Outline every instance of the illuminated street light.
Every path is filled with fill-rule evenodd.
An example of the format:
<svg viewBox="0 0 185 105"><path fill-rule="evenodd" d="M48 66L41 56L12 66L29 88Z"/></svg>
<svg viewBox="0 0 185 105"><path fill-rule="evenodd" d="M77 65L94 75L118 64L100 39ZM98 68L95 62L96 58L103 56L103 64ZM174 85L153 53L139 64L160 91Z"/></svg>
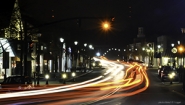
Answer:
<svg viewBox="0 0 185 105"><path fill-rule="evenodd" d="M88 46L87 45L87 43L84 43L84 47Z"/></svg>
<svg viewBox="0 0 185 105"><path fill-rule="evenodd" d="M171 46L174 47L174 43L172 43Z"/></svg>
<svg viewBox="0 0 185 105"><path fill-rule="evenodd" d="M45 76L46 81L46 85L48 85L48 83L49 75L47 73Z"/></svg>
<svg viewBox="0 0 185 105"><path fill-rule="evenodd" d="M74 44L77 45L78 43L78 41L74 41Z"/></svg>
<svg viewBox="0 0 185 105"><path fill-rule="evenodd" d="M89 45L89 48L92 49L94 47L91 45Z"/></svg>
<svg viewBox="0 0 185 105"><path fill-rule="evenodd" d="M62 61L63 49L64 38L60 38L61 45L60 54L59 58L60 56L59 61L59 71L61 72L63 67L62 66Z"/></svg>
<svg viewBox="0 0 185 105"><path fill-rule="evenodd" d="M99 56L100 56L100 52L97 52L96 55Z"/></svg>
<svg viewBox="0 0 185 105"><path fill-rule="evenodd" d="M110 28L110 23L106 21L102 23L102 29L105 30L109 30Z"/></svg>
<svg viewBox="0 0 185 105"><path fill-rule="evenodd" d="M63 44L64 40L63 38L62 38L60 38L60 42L62 42Z"/></svg>
<svg viewBox="0 0 185 105"><path fill-rule="evenodd" d="M185 49L181 46L180 45L178 49L181 54L184 50Z"/></svg>

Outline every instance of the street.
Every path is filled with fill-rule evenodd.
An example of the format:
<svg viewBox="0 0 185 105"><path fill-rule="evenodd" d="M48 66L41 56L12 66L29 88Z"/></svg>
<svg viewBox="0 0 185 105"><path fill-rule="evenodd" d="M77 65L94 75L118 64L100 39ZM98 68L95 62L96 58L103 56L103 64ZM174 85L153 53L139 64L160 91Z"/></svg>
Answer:
<svg viewBox="0 0 185 105"><path fill-rule="evenodd" d="M185 105L185 91L184 93L181 89L182 87L182 83L177 82L173 82L173 83L171 86L169 82L164 82L166 83L161 82L161 81L157 75L157 69L150 69L150 67L147 71L148 76L149 78L150 84L148 88L144 91L138 94L131 96L127 97L117 98L112 100L108 100L92 104L93 105L108 105L106 104L113 105Z"/></svg>
<svg viewBox="0 0 185 105"><path fill-rule="evenodd" d="M103 78L102 76L105 72L111 68L114 68L113 71L118 69L120 64L120 71L121 69L121 64L113 63L115 64L110 64L109 69L104 68L100 69L98 68L87 74L75 79L75 81L66 81L66 85L61 84L61 86L55 87L51 89L38 90L30 92L14 93L9 94L13 96L22 95L22 97L18 97L10 98L0 99L0 103L3 105L8 104L15 104L20 105L27 104L52 105L50 104L61 105L137 105L176 105L185 105L185 93L181 90L182 84L178 82L174 82L171 85L170 82L161 82L160 78L157 75L157 69L150 68L148 69L141 69L138 65L132 68L125 68L124 70L131 71L135 69L138 73L133 81L132 78L132 72L125 74L129 76L126 76L120 83L121 78L118 78L124 76L123 70L119 72L114 78L115 79L107 80L105 75ZM2 97L10 97L3 93ZM101 81L106 80L106 83L105 81L101 83ZM147 71L145 76L145 70ZM113 80L117 80L114 83ZM108 78L112 76L107 76ZM54 82L55 84L58 82ZM51 85L52 87L52 82Z"/></svg>

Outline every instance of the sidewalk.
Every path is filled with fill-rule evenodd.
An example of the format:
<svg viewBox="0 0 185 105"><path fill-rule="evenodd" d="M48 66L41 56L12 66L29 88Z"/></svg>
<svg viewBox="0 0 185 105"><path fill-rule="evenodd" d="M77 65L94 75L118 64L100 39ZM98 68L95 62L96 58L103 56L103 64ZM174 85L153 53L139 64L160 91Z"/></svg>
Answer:
<svg viewBox="0 0 185 105"><path fill-rule="evenodd" d="M63 84L62 79L60 79L60 82L59 79L51 78L49 79L48 80L48 85L62 85ZM78 77L84 76L89 73L93 72L93 70L86 70L88 71L84 72L77 71L76 74L75 78L80 78ZM71 72L66 72L67 75L66 84L71 84L75 82L72 81L74 77L71 76ZM39 86L45 86L46 84L46 79L44 78L40 78L39 82ZM4 80L5 79L0 79L0 83L2 83ZM33 79L33 83L34 85L34 81ZM36 83L37 85L37 81L36 79ZM60 76L62 75L60 75L59 78L61 78Z"/></svg>

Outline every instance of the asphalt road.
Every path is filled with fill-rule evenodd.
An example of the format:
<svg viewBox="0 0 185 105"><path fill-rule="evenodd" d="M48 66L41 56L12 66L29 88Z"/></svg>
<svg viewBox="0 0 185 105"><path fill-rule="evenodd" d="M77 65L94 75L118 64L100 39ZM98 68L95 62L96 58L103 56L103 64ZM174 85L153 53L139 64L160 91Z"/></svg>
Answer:
<svg viewBox="0 0 185 105"><path fill-rule="evenodd" d="M149 69L145 72L147 72L149 80L149 87L144 91L135 95L129 96L125 96L113 98L107 98L104 100L93 102L88 103L78 102L78 104L72 104L75 105L185 105L185 94L181 89L182 84L178 82L173 82L175 83L171 84L168 82L163 83L159 78L157 75L157 70L155 69ZM65 92L47 95L41 95L33 97L28 97L18 98L20 102L17 102L17 98L12 99L3 101L0 101L4 103L1 105L13 103L18 105L27 104L33 104L46 105L44 104L51 105L48 103L66 102L64 101L69 102L66 100L70 100L67 98L71 97L70 101L74 101L75 103L75 97L84 97L99 96L98 95L107 94L103 96L109 96L109 91L102 91L96 90L96 88L85 88L82 90L77 90L69 92ZM92 73L88 74L76 79L74 83L82 82L96 77L101 75L106 71L103 69L95 69ZM110 91L114 94L118 94L123 92L125 93L128 91L116 91L116 93L114 93L114 89L112 92L112 90ZM138 89L142 87L144 85L140 85L137 87L132 89ZM21 102L28 102L26 103L19 103ZM88 90L90 89L94 89L95 90ZM56 104L59 105L61 104Z"/></svg>
<svg viewBox="0 0 185 105"><path fill-rule="evenodd" d="M148 69L147 72L149 78L150 84L149 86L145 91L135 95L127 97L116 98L114 99L106 100L91 104L92 105L185 105L185 95L183 91L181 89L182 84L178 82L173 82L173 84L170 84L170 82L161 82L161 81L157 75L157 70L155 69Z"/></svg>

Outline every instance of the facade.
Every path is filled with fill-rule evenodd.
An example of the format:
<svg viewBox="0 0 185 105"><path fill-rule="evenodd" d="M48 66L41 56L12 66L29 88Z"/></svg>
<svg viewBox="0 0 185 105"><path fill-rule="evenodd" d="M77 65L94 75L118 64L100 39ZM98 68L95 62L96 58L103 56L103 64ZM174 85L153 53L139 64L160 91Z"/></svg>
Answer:
<svg viewBox="0 0 185 105"><path fill-rule="evenodd" d="M127 48L125 49L124 50L127 60L130 59L140 60L145 62L147 66L148 65L151 65L156 66L156 62L154 62L154 46L155 46L154 42L148 42L146 38L145 39L144 28L142 27L138 27L138 33L137 38L134 39L134 43L132 44L127 45Z"/></svg>
<svg viewBox="0 0 185 105"><path fill-rule="evenodd" d="M178 40L179 39L169 37L164 35L163 35L157 38L157 45L155 49L156 49L156 54L155 59L156 57L156 63L157 61L158 65L169 65L175 67L177 67L181 65L184 65L184 58L183 53L185 52L180 52L179 49L179 47L183 46L183 45L182 41Z"/></svg>

